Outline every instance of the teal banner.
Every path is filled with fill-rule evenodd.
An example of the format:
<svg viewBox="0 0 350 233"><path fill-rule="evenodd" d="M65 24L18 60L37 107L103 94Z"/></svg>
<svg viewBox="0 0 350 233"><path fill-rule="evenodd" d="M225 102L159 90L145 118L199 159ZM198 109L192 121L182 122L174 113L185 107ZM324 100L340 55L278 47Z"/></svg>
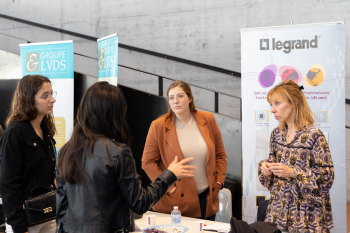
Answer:
<svg viewBox="0 0 350 233"><path fill-rule="evenodd" d="M70 41L66 42L54 42L55 44L52 43L24 44L20 46L21 53L22 67L22 72L23 76L30 74L38 74L46 76L51 79L61 79L74 78L74 66L73 43Z"/></svg>
<svg viewBox="0 0 350 233"><path fill-rule="evenodd" d="M118 37L116 33L109 36L104 37L97 40L98 44L98 75L99 81L107 81L112 84L117 85L118 69Z"/></svg>

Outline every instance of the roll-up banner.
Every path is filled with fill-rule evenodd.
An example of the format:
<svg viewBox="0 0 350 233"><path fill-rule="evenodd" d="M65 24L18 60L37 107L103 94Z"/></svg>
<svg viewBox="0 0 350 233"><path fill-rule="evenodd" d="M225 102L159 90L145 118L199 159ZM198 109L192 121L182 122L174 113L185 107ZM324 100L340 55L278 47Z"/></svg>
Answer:
<svg viewBox="0 0 350 233"><path fill-rule="evenodd" d="M105 81L109 82L109 83L117 86L118 76L118 38L117 33L101 38L97 40L98 44L98 81Z"/></svg>
<svg viewBox="0 0 350 233"><path fill-rule="evenodd" d="M346 181L345 130L345 37L343 22L301 25L293 25L274 27L241 29L241 67L242 77L241 81L242 95L242 120L243 182L243 219L250 223L256 221L257 210L256 201L261 196L265 196L270 199L270 192L261 185L258 179L258 162L269 157L269 143L271 132L279 124L271 112L271 108L267 100L267 93L276 85L285 80L293 80L304 87L303 91L313 114L316 126L324 133L328 142L334 165L335 179L330 191L334 228L331 232L346 232Z"/></svg>
<svg viewBox="0 0 350 233"><path fill-rule="evenodd" d="M22 68L22 75L41 75L49 78L52 84L53 91L57 91L56 104L55 102L53 111L57 133L55 135L57 153L62 146L69 140L73 129L74 107L74 64L73 41L60 41L56 42L36 43L24 44L20 44L20 48Z"/></svg>

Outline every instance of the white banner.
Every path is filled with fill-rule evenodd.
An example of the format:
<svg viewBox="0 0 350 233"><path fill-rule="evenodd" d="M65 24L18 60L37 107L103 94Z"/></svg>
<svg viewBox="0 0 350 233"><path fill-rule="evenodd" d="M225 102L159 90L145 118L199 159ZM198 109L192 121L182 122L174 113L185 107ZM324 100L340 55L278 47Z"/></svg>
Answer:
<svg viewBox="0 0 350 233"><path fill-rule="evenodd" d="M346 182L345 129L345 38L343 22L303 25L295 25L279 27L241 29L242 75L242 120L243 186L243 219L250 223L256 221L257 206L256 208L256 196L266 196L266 199L270 199L270 192L260 184L258 177L258 163L262 160L268 158L269 150L269 143L271 132L278 124L270 110L270 104L266 101L267 92L282 81L290 79L305 87L304 92L315 118L315 124L325 135L329 145L334 165L335 175L334 183L330 191L331 197L334 227L330 232L346 232Z"/></svg>

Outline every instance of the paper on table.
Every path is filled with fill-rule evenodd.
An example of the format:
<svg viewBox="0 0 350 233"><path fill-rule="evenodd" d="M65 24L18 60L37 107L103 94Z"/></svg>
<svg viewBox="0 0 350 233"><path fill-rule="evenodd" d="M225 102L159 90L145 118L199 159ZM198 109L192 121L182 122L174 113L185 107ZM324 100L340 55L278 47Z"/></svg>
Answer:
<svg viewBox="0 0 350 233"><path fill-rule="evenodd" d="M224 233L228 233L230 230L230 224L226 223L223 223L217 222L211 225L208 225L203 227L203 230L214 230L218 232Z"/></svg>
<svg viewBox="0 0 350 233"><path fill-rule="evenodd" d="M141 229L135 222L135 231L141 231Z"/></svg>

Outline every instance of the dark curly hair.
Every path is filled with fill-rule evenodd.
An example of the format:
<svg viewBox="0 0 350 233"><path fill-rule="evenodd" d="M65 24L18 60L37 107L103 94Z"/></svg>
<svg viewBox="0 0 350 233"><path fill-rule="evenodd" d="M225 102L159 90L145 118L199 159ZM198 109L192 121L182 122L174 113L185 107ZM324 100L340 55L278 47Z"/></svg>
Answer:
<svg viewBox="0 0 350 233"><path fill-rule="evenodd" d="M47 77L39 75L27 75L23 77L23 78L19 80L18 84L13 96L11 104L11 108L5 123L6 129L10 123L16 121L30 121L36 118L38 113L35 107L35 96L45 82L52 83ZM47 115L43 118L42 124L48 129L50 135L54 136L56 131L53 114Z"/></svg>

